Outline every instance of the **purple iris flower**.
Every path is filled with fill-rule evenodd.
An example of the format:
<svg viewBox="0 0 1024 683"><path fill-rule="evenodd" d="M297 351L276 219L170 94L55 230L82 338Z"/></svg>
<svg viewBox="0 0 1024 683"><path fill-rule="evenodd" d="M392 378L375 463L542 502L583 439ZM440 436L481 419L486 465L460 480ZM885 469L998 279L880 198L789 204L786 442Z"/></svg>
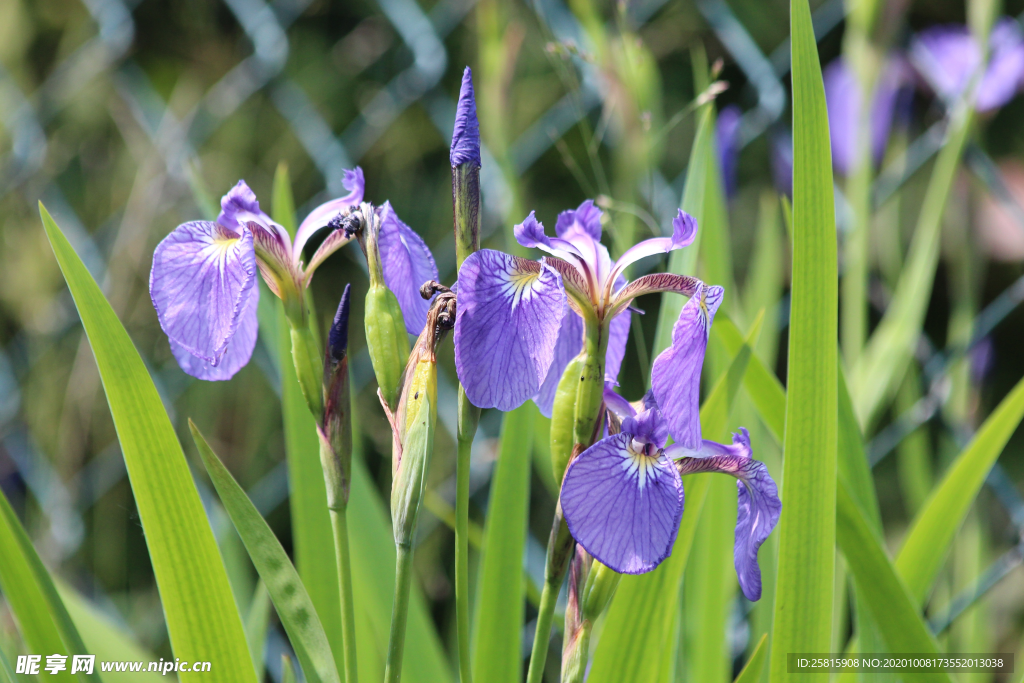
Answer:
<svg viewBox="0 0 1024 683"><path fill-rule="evenodd" d="M782 509L777 488L763 463L753 459L746 428L735 434L731 446L702 439L699 418L700 373L712 320L722 298L722 287L699 285L674 326L672 346L659 355L652 369L652 389L645 397L639 412L612 391L606 390L605 405L621 422L621 431L594 444L569 465L559 494L563 512L572 536L593 556L616 572L634 574L649 572L670 555L683 513L684 497L681 475L702 472L720 472L736 477L739 499L733 561L743 593L750 600L760 599L761 582L757 551L777 523ZM670 434L676 442L666 447Z"/></svg>
<svg viewBox="0 0 1024 683"><path fill-rule="evenodd" d="M466 258L459 273L457 320L454 335L456 368L460 380L474 406L510 411L532 397L543 414L550 416L557 384L568 363L581 349L586 324L597 326L609 335L606 356L606 377L614 378L619 371L629 330L629 305L635 297L651 292L675 291L690 296L699 282L694 278L669 274L647 275L627 284L623 271L640 258L688 246L696 236L696 220L681 210L673 222L673 236L646 240L630 248L614 263L600 241L602 212L589 199L574 210L561 212L556 223L556 237L548 237L533 213L513 229L518 242L524 247L541 249L551 255L537 262L486 248Z"/></svg>
<svg viewBox="0 0 1024 683"><path fill-rule="evenodd" d="M258 326L256 313L260 290L255 278L258 270L277 297L300 300L317 267L330 255L353 238L353 232L337 226L316 251L307 265L303 261L303 247L317 231L360 206L365 189L362 169L346 170L343 184L350 194L319 206L301 223L293 242L286 230L260 209L257 197L241 179L221 200L222 209L216 221L190 221L179 226L155 248L150 278L150 293L161 327L168 336L173 354L185 373L204 380L228 380L248 362L254 349ZM396 291L411 332L416 320L422 329L426 302L408 295L427 279L437 279L437 269L423 241L396 216L388 203L375 211L381 222L381 250L386 280Z"/></svg>
<svg viewBox="0 0 1024 683"><path fill-rule="evenodd" d="M936 26L921 32L915 37L910 50L911 61L917 72L934 92L947 102L951 102L963 94L977 72L983 68L974 96L974 104L977 111L986 112L1002 107L1019 91L1024 73L1024 37L1017 22L1005 16L997 22L989 36L989 54L987 66L981 64L982 56L980 47L968 27L961 25L948 25Z"/></svg>
<svg viewBox="0 0 1024 683"><path fill-rule="evenodd" d="M829 121L833 165L839 173L847 176L857 162L858 123L862 106L862 92L856 75L841 56L829 64L823 72L823 78ZM904 81L903 61L891 59L885 65L876 85L872 98L870 120L872 155L875 165L881 161L890 132L897 94Z"/></svg>

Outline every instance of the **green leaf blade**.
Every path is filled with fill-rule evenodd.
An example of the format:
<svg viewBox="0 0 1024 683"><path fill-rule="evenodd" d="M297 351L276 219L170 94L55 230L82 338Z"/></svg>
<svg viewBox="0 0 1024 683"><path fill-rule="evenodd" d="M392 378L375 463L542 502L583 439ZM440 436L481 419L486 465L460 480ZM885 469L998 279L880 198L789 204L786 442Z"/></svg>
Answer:
<svg viewBox="0 0 1024 683"><path fill-rule="evenodd" d="M136 348L94 279L41 203L40 212L47 236L73 296L94 353L123 454L146 539L175 656L185 661L214 661L218 678L226 683L254 683L256 679L240 617L215 540L180 445L156 389ZM186 672L179 677L183 683L203 680L203 673Z"/></svg>
<svg viewBox="0 0 1024 683"><path fill-rule="evenodd" d="M791 0L794 157L793 262L787 396L784 446L783 505L779 528L779 556L770 673L772 683L786 679L788 652L826 652L830 649L833 595L837 453L837 250L828 119L817 49L807 0ZM815 674L807 680L827 681L827 674Z"/></svg>

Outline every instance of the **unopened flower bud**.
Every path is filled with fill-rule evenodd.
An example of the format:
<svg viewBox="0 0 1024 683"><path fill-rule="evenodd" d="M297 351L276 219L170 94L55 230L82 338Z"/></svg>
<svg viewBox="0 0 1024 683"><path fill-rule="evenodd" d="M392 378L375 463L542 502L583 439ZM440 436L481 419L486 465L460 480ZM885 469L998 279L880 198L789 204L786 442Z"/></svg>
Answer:
<svg viewBox="0 0 1024 683"><path fill-rule="evenodd" d="M321 461L327 487L328 504L331 509L340 509L347 505L350 484L352 440L351 427L351 411L347 354L349 306L350 302L350 284L346 286L328 336L329 341L325 355L323 379L324 395L324 408L322 425L319 429Z"/></svg>
<svg viewBox="0 0 1024 683"><path fill-rule="evenodd" d="M453 133L450 157L452 169L452 191L457 263L459 267L467 256L479 249L480 214L480 191L479 176L481 164L479 127L470 67L466 67L463 77Z"/></svg>

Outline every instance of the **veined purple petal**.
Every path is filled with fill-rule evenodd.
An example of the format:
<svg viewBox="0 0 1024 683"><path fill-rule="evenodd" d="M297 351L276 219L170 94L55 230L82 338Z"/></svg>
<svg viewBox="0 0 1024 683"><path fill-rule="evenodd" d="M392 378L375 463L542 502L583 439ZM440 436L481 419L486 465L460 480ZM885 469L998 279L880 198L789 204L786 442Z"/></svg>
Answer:
<svg viewBox="0 0 1024 683"><path fill-rule="evenodd" d="M629 417L635 416L636 412L631 404L623 397L614 391L612 383L606 381L603 394L603 398L607 409L611 412L621 421Z"/></svg>
<svg viewBox="0 0 1024 683"><path fill-rule="evenodd" d="M248 302L240 316L236 330L229 340L227 345L215 364L192 354L174 340L170 340L171 351L183 371L196 378L208 381L221 381L230 379L250 361L257 340L258 328L257 309L260 289L258 285L249 289Z"/></svg>
<svg viewBox="0 0 1024 683"><path fill-rule="evenodd" d="M330 200L314 209L303 221L297 230L292 250L295 263L301 260L304 246L311 236L324 227L344 209L357 206L363 201L365 187L365 181L362 169L357 166L354 170L344 170L343 187L350 192L346 196Z"/></svg>
<svg viewBox="0 0 1024 683"><path fill-rule="evenodd" d="M602 231L601 218L603 213L600 208L596 207L593 201L588 199L583 202L574 210L567 210L560 213L556 222L556 236L565 239L570 239L574 233L581 233L585 234L595 241L600 241Z"/></svg>
<svg viewBox="0 0 1024 683"><path fill-rule="evenodd" d="M221 200L221 211L216 222L233 232L240 233L245 225L250 221L255 222L278 234L287 242L289 238L285 229L273 221L267 214L260 210L258 201L254 193L243 180L239 180L237 184L224 195Z"/></svg>
<svg viewBox="0 0 1024 683"><path fill-rule="evenodd" d="M537 394L552 362L566 299L560 276L549 266L496 251L485 249L470 255L460 268L457 314L454 336L456 365L459 378L473 404L482 408L496 407L504 411L512 410Z"/></svg>
<svg viewBox="0 0 1024 683"><path fill-rule="evenodd" d="M232 233L222 226L206 221L195 221L180 225L156 247L150 277L150 293L161 326L170 339L188 353L210 363L218 362L236 331L251 289L256 286L256 261L251 230L243 228L240 235Z"/></svg>
<svg viewBox="0 0 1024 683"><path fill-rule="evenodd" d="M684 493L678 472L669 459L659 452L655 456L631 450L632 435L621 433L603 439L577 457L567 469L560 494L562 510L572 536L596 559L619 573L636 574L651 571L671 553L683 511Z"/></svg>
<svg viewBox="0 0 1024 683"><path fill-rule="evenodd" d="M543 224L536 220L535 212L531 211L523 222L514 226L514 235L521 246L528 248L537 248L560 258L582 258L582 256L573 244L560 238L549 238L545 233Z"/></svg>
<svg viewBox="0 0 1024 683"><path fill-rule="evenodd" d="M739 107L735 105L729 105L719 112L716 124L716 140L720 169L726 196L731 197L735 194L737 185L737 170L740 147L740 139L739 135L742 118L742 113Z"/></svg>
<svg viewBox="0 0 1024 683"><path fill-rule="evenodd" d="M617 276L633 263L648 256L669 252L690 245L695 239L698 226L695 218L679 208L673 222L673 233L671 238L654 238L645 240L627 249L614 264L613 273Z"/></svg>
<svg viewBox="0 0 1024 683"><path fill-rule="evenodd" d="M697 278L669 273L654 273L637 278L618 290L612 304L612 311L620 311L630 305L633 299L646 294L664 292L673 292L689 297L693 295L698 286L702 284Z"/></svg>
<svg viewBox="0 0 1024 683"><path fill-rule="evenodd" d="M626 349L630 330L631 314L630 310L624 310L613 318L610 323L608 348L606 352L605 371L605 381L617 381Z"/></svg>
<svg viewBox="0 0 1024 683"><path fill-rule="evenodd" d="M700 285L694 295L684 306L673 328L672 345L658 356L652 367L652 390L657 402L669 425L669 430L676 442L690 449L698 449L702 441L701 436L699 413L700 374L713 318L722 300L723 290L720 286L707 287Z"/></svg>
<svg viewBox="0 0 1024 683"><path fill-rule="evenodd" d="M388 201L381 208L381 226L378 240L385 283L395 294L401 308L407 330L410 334L419 335L425 324L431 301L423 299L420 294L420 287L429 280L437 280L439 276L435 261L423 239L397 216Z"/></svg>
<svg viewBox="0 0 1024 683"><path fill-rule="evenodd" d="M553 357L544 380L537 395L532 398L544 417L551 417L558 384L568 364L581 351L584 326L582 318L566 303L558 333Z"/></svg>
<svg viewBox="0 0 1024 683"><path fill-rule="evenodd" d="M477 116L471 69L467 66L464 71L457 108L450 154L450 162L453 167L466 163L474 163L477 167L481 166L479 125Z"/></svg>
<svg viewBox="0 0 1024 683"><path fill-rule="evenodd" d="M734 550L734 564L740 584L745 596L753 602L761 597L761 578L757 557L758 550L776 525L780 517L782 504L779 498L777 487L763 463L751 458L749 436L746 429L742 428L739 434L735 434L731 446L704 441L701 451L710 454L702 457L684 457L676 462L680 475L698 472L719 472L728 474L738 479L737 485L739 498ZM664 451L664 457L672 457L674 447L670 447Z"/></svg>

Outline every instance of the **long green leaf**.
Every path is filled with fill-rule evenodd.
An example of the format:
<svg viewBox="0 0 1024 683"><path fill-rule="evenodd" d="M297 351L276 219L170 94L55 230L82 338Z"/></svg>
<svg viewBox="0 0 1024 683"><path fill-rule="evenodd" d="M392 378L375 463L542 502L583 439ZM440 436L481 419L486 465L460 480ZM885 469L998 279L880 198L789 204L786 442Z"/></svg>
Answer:
<svg viewBox="0 0 1024 683"><path fill-rule="evenodd" d="M491 485L480 584L478 589L476 629L473 652L473 677L478 681L518 683L522 677L522 637L524 609L523 558L527 531L531 456L534 422L539 413L531 401L504 415L500 451Z"/></svg>
<svg viewBox="0 0 1024 683"><path fill-rule="evenodd" d="M291 352L291 341L287 319L281 303L277 301L277 328L278 364L281 380L281 397L289 480L289 495L295 563L304 584L316 608L339 669L344 670L344 652L342 640L340 594L333 532L327 502L327 494L319 457L319 444L314 417L310 413L299 387ZM287 168L282 162L275 173L273 193L273 218L293 235L295 228L294 204Z"/></svg>
<svg viewBox="0 0 1024 683"><path fill-rule="evenodd" d="M891 302L863 352L858 358L851 374L851 391L861 426L867 426L888 397L895 392L904 376L921 330L931 293L939 256L942 218L963 149L969 136L973 109L962 105L951 120L945 144L940 151L931 176L908 255Z"/></svg>
<svg viewBox="0 0 1024 683"><path fill-rule="evenodd" d="M317 615L317 611L286 552L262 516L209 445L196 426L189 420L191 433L207 471L213 483L269 594L306 677L312 683L340 683L330 645Z"/></svg>
<svg viewBox="0 0 1024 683"><path fill-rule="evenodd" d="M622 577L599 640L588 679L589 683L618 683L622 681L643 681L647 683L667 683L671 669L672 643L678 611L680 585L712 479L715 475L705 473L684 477L686 507L672 553L667 560L650 573ZM748 342L734 358L728 370L718 381L701 408L702 432L717 434L725 431L729 412L743 378L746 365L753 355ZM753 329L751 339L755 339L760 329Z"/></svg>
<svg viewBox="0 0 1024 683"><path fill-rule="evenodd" d="M265 585L261 580L256 586L249 607L248 613L244 624L251 654L258 677L262 678L265 667L265 647L271 612L271 601Z"/></svg>
<svg viewBox="0 0 1024 683"><path fill-rule="evenodd" d="M2 650L0 650L0 683L16 683L15 674Z"/></svg>
<svg viewBox="0 0 1024 683"><path fill-rule="evenodd" d="M794 152L793 189L793 255L783 482L783 508L779 526L779 555L769 679L774 682L785 680L788 652L826 652L830 649L835 551L835 495L837 463L837 250L828 120L818 54L807 0L791 0L791 28ZM828 674L813 674L807 680L826 681Z"/></svg>
<svg viewBox="0 0 1024 683"><path fill-rule="evenodd" d="M754 683L760 680L767 657L768 648L767 646L768 634L763 634L756 647L744 667L734 680L734 683Z"/></svg>
<svg viewBox="0 0 1024 683"><path fill-rule="evenodd" d="M254 683L255 675L240 617L216 543L185 458L158 393L133 343L97 284L45 208L39 205L45 231L73 296L94 353L124 457L161 598L174 657L186 661L214 661L219 681ZM203 673L184 672L179 677L183 683L203 680Z"/></svg>
<svg viewBox="0 0 1024 683"><path fill-rule="evenodd" d="M1024 379L1022 379L989 416L970 443L948 469L940 484L936 487L913 522L896 560L896 567L918 605L924 602L934 583L952 541L962 523L993 465L1024 416Z"/></svg>
<svg viewBox="0 0 1024 683"><path fill-rule="evenodd" d="M96 661L156 661L158 658L135 642L132 637L72 588L57 581L56 586L67 609L83 638L86 653L96 655ZM158 683L166 680L160 673L144 672L103 672L104 683Z"/></svg>
<svg viewBox="0 0 1024 683"><path fill-rule="evenodd" d="M12 612L17 620L22 638L32 654L84 654L84 649L73 652L66 644L55 616L49 593L41 583L49 578L44 569L42 578L37 568L41 563L24 530L5 496L0 491L0 585ZM57 673L57 680L73 681L78 678L70 674L70 666L66 671Z"/></svg>
<svg viewBox="0 0 1024 683"><path fill-rule="evenodd" d="M872 529L846 486L841 483L838 488L837 505L837 538L850 570L854 575L858 597L864 600L884 637L889 652L919 652L924 656L939 654L940 649L921 617L909 591L896 572L882 545L881 540ZM915 680L950 683L950 676L945 673L914 674Z"/></svg>

